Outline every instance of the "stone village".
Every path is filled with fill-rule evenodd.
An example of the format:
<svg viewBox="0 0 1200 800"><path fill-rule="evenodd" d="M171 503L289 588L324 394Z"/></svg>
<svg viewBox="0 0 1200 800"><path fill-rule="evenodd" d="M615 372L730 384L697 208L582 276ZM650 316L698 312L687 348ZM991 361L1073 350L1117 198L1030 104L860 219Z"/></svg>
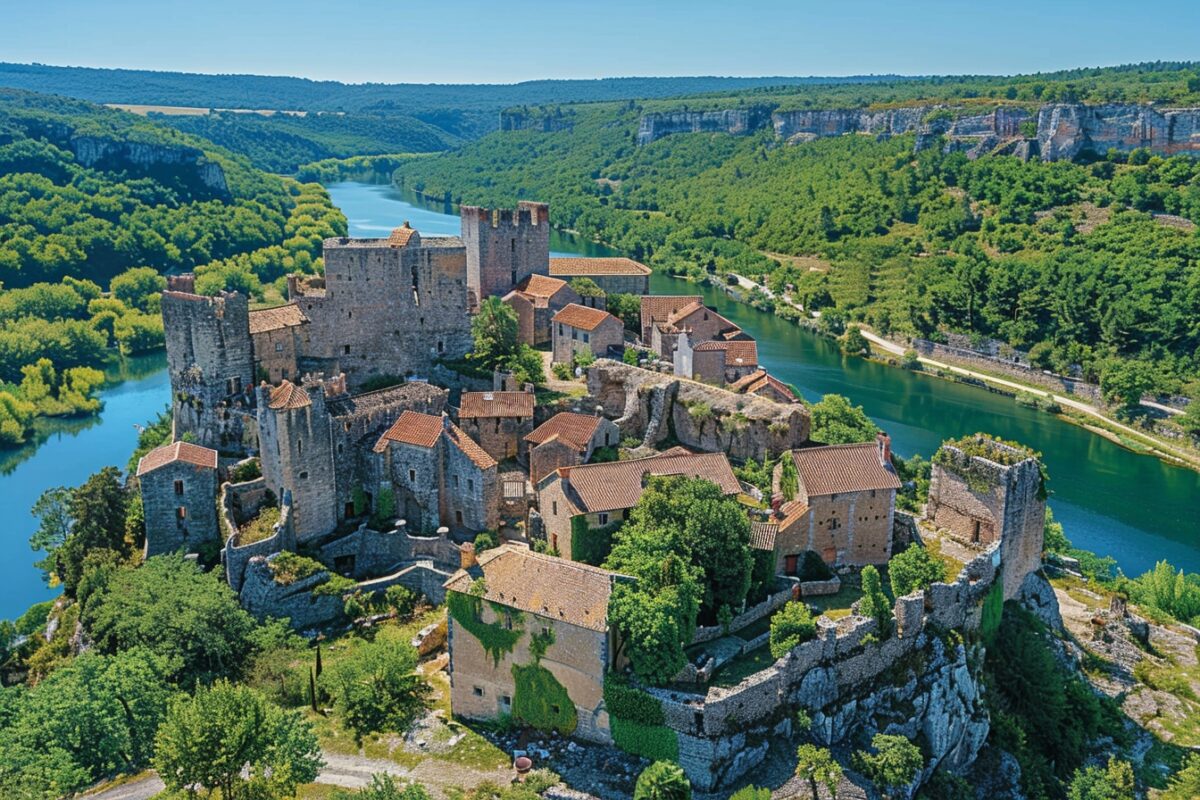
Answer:
<svg viewBox="0 0 1200 800"><path fill-rule="evenodd" d="M755 340L694 296L649 296L649 268L625 258L550 258L548 206L522 201L514 211L463 207L461 237L424 237L406 224L382 239L326 239L323 278L289 277L287 305L252 310L242 295L199 296L190 275L173 277L162 299L172 394L173 442L144 455L136 471L146 517L146 555L219 547L227 581L252 613L287 618L302 632L335 624L344 612L340 595L313 591L335 574L366 593L401 584L450 607L447 642L452 711L460 718L482 720L513 713L520 671L539 664L572 724L562 731L578 740L639 750L646 740L681 764L698 790L727 787L762 762L773 737L788 735L798 710L808 713L816 739L836 745L854 726L923 738L931 755L927 769L968 766L982 746L989 727L968 643L945 633L978 631L987 605L1018 597L1036 606L1048 590L1040 576L1044 506L1039 464L1031 453L984 437L945 445L934 464L928 504L921 519L898 510L890 440L826 447L809 443L809 412L792 390L759 365ZM701 477L742 502L751 520L751 545L774 569L767 597L721 625L697 628L687 666L668 688L617 686L629 662L607 614L613 588L632 579L593 565L594 533L619 526L655 476ZM895 601L892 635L867 616L817 617L818 635L729 687L708 684L716 669L766 643L765 619L790 600L827 596L865 565L882 565L911 542L935 540L963 566L958 574ZM516 312L520 341L547 349L554 365L585 361L586 392L538 403L538 394L501 372L485 383L448 367L472 350L471 317L488 297L499 297ZM284 552L303 552L326 570L284 584L276 580L271 561ZM737 479L730 464L777 458L771 496ZM606 293L640 295L640 331L632 332L606 308ZM923 668L904 684L880 688L881 679L919 655ZM268 509L278 510L270 529L251 536L247 524ZM472 540L485 530L500 544L477 554ZM639 366L621 362L628 343L643 353ZM506 632L504 648L479 632ZM237 478L256 462L260 477Z"/></svg>

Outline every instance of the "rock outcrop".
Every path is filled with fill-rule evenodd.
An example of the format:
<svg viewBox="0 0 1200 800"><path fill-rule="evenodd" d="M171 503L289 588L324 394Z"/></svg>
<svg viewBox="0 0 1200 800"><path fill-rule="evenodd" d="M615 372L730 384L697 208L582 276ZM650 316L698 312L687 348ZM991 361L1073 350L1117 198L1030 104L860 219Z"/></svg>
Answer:
<svg viewBox="0 0 1200 800"><path fill-rule="evenodd" d="M1104 153L1111 149L1123 151L1144 147L1162 155L1200 154L1200 109L1159 109L1144 105L1114 104L1091 106L1076 104L1056 104L1041 107L1038 115L1037 140L1039 153L1044 160L1073 159L1083 152Z"/></svg>
<svg viewBox="0 0 1200 800"><path fill-rule="evenodd" d="M637 144L642 145L649 144L668 135L680 133L714 132L735 135L745 135L765 127L771 120L771 108L763 106L753 106L745 108L711 111L678 111L647 114L641 118L637 135Z"/></svg>
<svg viewBox="0 0 1200 800"><path fill-rule="evenodd" d="M552 111L530 110L506 110L499 113L499 127L501 131L507 131L530 130L542 132L553 132L573 129L574 123L574 113L564 114L559 108Z"/></svg>
<svg viewBox="0 0 1200 800"><path fill-rule="evenodd" d="M198 184L214 197L229 199L230 193L223 169L219 164L208 159L200 149L188 146L169 146L93 136L77 136L70 139L70 147L77 161L84 166L119 170L132 168L147 173L165 169L178 173L188 182Z"/></svg>

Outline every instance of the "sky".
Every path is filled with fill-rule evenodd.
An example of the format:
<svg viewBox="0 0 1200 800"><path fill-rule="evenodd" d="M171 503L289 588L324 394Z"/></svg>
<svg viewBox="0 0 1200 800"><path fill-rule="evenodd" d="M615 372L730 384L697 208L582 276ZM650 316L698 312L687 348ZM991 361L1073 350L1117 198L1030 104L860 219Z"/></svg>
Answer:
<svg viewBox="0 0 1200 800"><path fill-rule="evenodd" d="M1007 0L1003 2L968 0L740 0L596 0L439 0L193 0L0 0L0 61L214 73L289 75L347 82L505 83L542 78L692 75L781 76L880 74L1010 74L1147 61L1200 59L1200 1L1160 0L1151 6L1107 0Z"/></svg>

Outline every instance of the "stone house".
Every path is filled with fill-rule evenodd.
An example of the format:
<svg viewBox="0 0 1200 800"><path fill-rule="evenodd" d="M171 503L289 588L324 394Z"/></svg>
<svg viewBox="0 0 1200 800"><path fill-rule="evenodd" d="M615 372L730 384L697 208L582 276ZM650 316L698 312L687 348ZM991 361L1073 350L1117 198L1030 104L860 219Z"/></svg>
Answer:
<svg viewBox="0 0 1200 800"><path fill-rule="evenodd" d="M561 467L570 467L588 462L596 448L617 446L620 441L620 431L616 424L599 414L589 415L572 412L560 412L539 426L524 438L528 456L530 479L535 485L548 474Z"/></svg>
<svg viewBox="0 0 1200 800"><path fill-rule="evenodd" d="M773 522L777 528L774 544L778 573L794 575L805 551L814 551L830 566L882 564L890 559L896 495L900 482L891 464L890 440L884 433L874 442L813 447L791 451L785 458L790 458L797 477L795 494L790 497L784 496L783 465L776 466L773 482L776 489L773 504L776 508Z"/></svg>
<svg viewBox="0 0 1200 800"><path fill-rule="evenodd" d="M200 543L220 541L216 501L218 482L218 452L189 442L178 441L152 450L139 460L136 472L144 513L146 535L143 553L146 558L183 549L186 553L196 552Z"/></svg>
<svg viewBox="0 0 1200 800"><path fill-rule="evenodd" d="M695 303L701 303L703 298L699 296L647 295L640 298L640 317L641 341L643 345L649 347L652 340L653 331L656 326L667 321L669 317L680 309Z"/></svg>
<svg viewBox="0 0 1200 800"><path fill-rule="evenodd" d="M549 342L551 338L551 317L571 303L586 305L580 296L566 281L535 274L528 277L501 299L517 313L518 323L518 339L521 343L534 346Z"/></svg>
<svg viewBox="0 0 1200 800"><path fill-rule="evenodd" d="M296 304L287 304L280 306L249 311L249 330L253 347L256 378L272 383L299 378L299 360L308 341L307 319Z"/></svg>
<svg viewBox="0 0 1200 800"><path fill-rule="evenodd" d="M620 257L586 258L578 257L557 257L549 259L549 276L569 281L578 278L588 278L597 284L606 294L621 293L640 295L649 295L649 278L651 271L649 267L631 259Z"/></svg>
<svg viewBox="0 0 1200 800"><path fill-rule="evenodd" d="M503 545L476 556L470 544L463 546L463 566L444 584L449 608L448 637L451 710L455 716L470 719L490 719L520 711L528 703L522 692L538 692L549 713L573 738L611 744L608 713L603 708L604 673L624 666L617 661L618 643L607 619L608 601L615 583L631 579L606 570L532 552L521 546ZM504 631L504 641L497 650L497 638L489 634Z"/></svg>
<svg viewBox="0 0 1200 800"><path fill-rule="evenodd" d="M664 321L655 323L650 332L649 347L662 358L672 362L679 338L684 334L688 335L693 345L708 341L723 341L750 340L751 338L736 325L699 301L695 301L679 308L670 314Z"/></svg>
<svg viewBox="0 0 1200 800"><path fill-rule="evenodd" d="M703 341L694 343L690 334L685 333L679 336L674 356L674 371L676 375L720 386L733 383L758 370L757 344L754 340L714 341Z"/></svg>
<svg viewBox="0 0 1200 800"><path fill-rule="evenodd" d="M799 403L800 399L788 385L772 376L765 369L761 368L748 375L744 376L727 387L733 392L761 397L780 403Z"/></svg>
<svg viewBox="0 0 1200 800"><path fill-rule="evenodd" d="M707 479L718 485L726 495L735 496L742 490L724 453L692 453L682 448L674 449L646 458L560 468L546 475L537 485L539 511L544 522L548 544L566 558L577 559L586 551L587 543L575 541L573 535L578 530L604 528L622 523L642 496L650 476L681 476Z"/></svg>
<svg viewBox="0 0 1200 800"><path fill-rule="evenodd" d="M533 430L535 396L532 392L516 391L490 391L486 392L462 392L458 417L459 426L473 439L497 462L516 458L524 453L524 437Z"/></svg>
<svg viewBox="0 0 1200 800"><path fill-rule="evenodd" d="M577 304L570 304L552 317L552 355L554 363L569 363L577 353L589 350L598 358L607 356L610 348L623 348L623 324L618 318L606 311L590 308Z"/></svg>
<svg viewBox="0 0 1200 800"><path fill-rule="evenodd" d="M483 531L498 529L501 498L496 460L446 417L406 410L378 439L373 448L375 485L392 493L396 515L405 519L411 530L428 533L446 526L458 540L466 540Z"/></svg>

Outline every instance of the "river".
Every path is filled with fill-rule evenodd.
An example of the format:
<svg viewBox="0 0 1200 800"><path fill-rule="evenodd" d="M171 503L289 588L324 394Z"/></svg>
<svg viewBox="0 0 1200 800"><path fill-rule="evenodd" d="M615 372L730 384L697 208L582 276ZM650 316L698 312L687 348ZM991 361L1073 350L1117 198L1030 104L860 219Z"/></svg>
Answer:
<svg viewBox="0 0 1200 800"><path fill-rule="evenodd" d="M760 360L778 377L796 386L810 401L830 392L847 395L891 435L897 453L931 455L942 440L981 430L1040 449L1050 473L1051 507L1075 545L1115 557L1127 574L1138 574L1164 558L1189 571L1200 572L1200 474L1130 452L1105 439L1043 413L1020 407L1010 398L840 354L833 342L734 300L721 291L655 273L651 283L654 294L702 294L707 302L758 339ZM46 488L77 485L104 465L124 466L136 443L136 428L167 406L170 392L162 355L126 363L121 379L99 393L105 405L99 415L81 420L50 422L41 427L35 443L17 450L0 451L0 509L6 518L0 548L0 618L15 617L32 603L55 596L32 565L39 557L26 544L36 525L28 510ZM341 183L329 186L332 197L348 218L352 237L380 236L406 220L425 235L458 235L459 219L444 208L425 205L387 185ZM608 255L608 248L555 232L550 247L556 255Z"/></svg>

